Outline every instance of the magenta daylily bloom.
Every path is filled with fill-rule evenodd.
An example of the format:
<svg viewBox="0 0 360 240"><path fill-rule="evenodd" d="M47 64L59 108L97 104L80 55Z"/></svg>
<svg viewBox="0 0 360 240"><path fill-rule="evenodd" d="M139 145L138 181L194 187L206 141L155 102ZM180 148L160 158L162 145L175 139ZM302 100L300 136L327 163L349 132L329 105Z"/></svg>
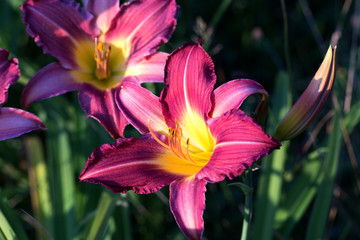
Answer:
<svg viewBox="0 0 360 240"><path fill-rule="evenodd" d="M34 37L36 43L43 48L45 53L48 53L57 58L58 62L50 64L39 71L29 82L24 90L22 98L22 106L26 107L35 101L54 96L70 91L78 90L80 105L87 115L99 121L115 139L123 135L123 131L128 122L116 105L114 99L114 93L121 88L122 84L129 81L139 85L143 82L162 82L165 62L168 54L155 51L169 39L175 28L176 22L177 6L174 0L133 0L120 5L119 0L87 0L86 8L82 9L79 4L72 1L58 0L28 0L22 5L23 19L30 36ZM126 76L135 76L130 79Z"/></svg>
<svg viewBox="0 0 360 240"><path fill-rule="evenodd" d="M115 192L125 193L129 190L139 193L151 193L158 190L164 186L170 184L170 206L177 223L186 236L191 239L200 239L204 228L204 222L202 217L205 206L206 183L222 181L226 177L232 179L239 175L246 169L251 167L252 163L280 146L279 142L266 134L256 122L242 111L237 109L248 95L255 93L267 94L260 84L250 80L233 80L212 91L216 80L213 62L200 45L188 43L174 51L168 59L165 71L165 87L160 98L154 95L147 90L129 82L123 84L123 88L117 95L117 104L129 121L144 135L140 138L119 139L112 145L106 144L94 150L80 176L80 180L101 184ZM130 111L136 107L137 111Z"/></svg>
<svg viewBox="0 0 360 240"><path fill-rule="evenodd" d="M9 52L4 49L0 49L0 140L3 140L19 136L30 131L42 128L45 128L45 126L39 118L32 114L28 112L18 109L5 107L1 107L7 100L8 89L10 85L17 81L20 75L20 72L18 66L18 60L15 58L8 60Z"/></svg>

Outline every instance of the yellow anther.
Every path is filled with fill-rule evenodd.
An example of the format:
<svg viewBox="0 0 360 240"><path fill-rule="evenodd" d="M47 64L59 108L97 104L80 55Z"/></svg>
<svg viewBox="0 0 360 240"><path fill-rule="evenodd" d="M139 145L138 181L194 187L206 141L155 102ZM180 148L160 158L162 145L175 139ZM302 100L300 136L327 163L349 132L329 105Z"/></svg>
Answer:
<svg viewBox="0 0 360 240"><path fill-rule="evenodd" d="M105 51L104 50L104 46L102 42L99 42L97 46L97 49L101 52Z"/></svg>

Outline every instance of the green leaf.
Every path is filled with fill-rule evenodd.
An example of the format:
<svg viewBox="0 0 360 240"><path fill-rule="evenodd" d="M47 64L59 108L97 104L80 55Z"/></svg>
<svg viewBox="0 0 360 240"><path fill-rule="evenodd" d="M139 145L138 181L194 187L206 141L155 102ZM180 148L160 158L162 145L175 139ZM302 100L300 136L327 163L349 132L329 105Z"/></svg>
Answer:
<svg viewBox="0 0 360 240"><path fill-rule="evenodd" d="M339 113L337 109L335 109L332 126L332 131L330 136L328 145L329 151L327 155L326 160L324 164L323 171L324 176L320 184L313 208L311 214L306 235L306 239L310 240L313 239L321 239L323 238L330 207L331 204L333 188L336 175L342 138L341 137L341 132L339 118Z"/></svg>
<svg viewBox="0 0 360 240"><path fill-rule="evenodd" d="M228 184L230 186L236 186L240 188L245 195L251 195L253 191L253 188L248 186L248 185L245 184L240 182L237 182Z"/></svg>
<svg viewBox="0 0 360 240"><path fill-rule="evenodd" d="M46 141L49 179L51 186L51 199L53 204L54 218L54 239L74 239L76 232L75 199L75 190L74 186L77 179L73 167L73 163L72 152L70 142L70 135L68 131L69 124L66 119L69 119L69 112L72 110L67 101L66 102L62 96L60 97L54 98L41 102L43 109L46 109L47 116L47 120L45 123L48 129L46 132Z"/></svg>
<svg viewBox="0 0 360 240"><path fill-rule="evenodd" d="M111 193L107 191L104 191L101 196L96 212L96 214L93 221L90 232L87 238L88 239L103 239L106 232L108 228L109 221L111 217L116 203L119 199L119 197L116 197L115 194Z"/></svg>
<svg viewBox="0 0 360 240"><path fill-rule="evenodd" d="M359 101L352 106L349 113L345 116L344 121L345 127L350 135L355 128L360 122L360 101Z"/></svg>
<svg viewBox="0 0 360 240"><path fill-rule="evenodd" d="M264 158L262 162L264 169L261 173L258 185L257 197L255 203L253 232L252 233L252 239L260 239L262 240L271 239L273 235L273 229L275 214L277 210L280 200L283 177L284 168L287 157L287 149L289 145L288 141L283 143L283 144L279 150L275 150L271 155ZM290 86L290 79L288 74L284 72L280 72L276 79L276 85L274 94L272 95L275 99L271 107L273 115L269 120L269 131L273 132L276 126L290 109L291 101L291 94L289 90ZM256 230L261 228L261 231Z"/></svg>
<svg viewBox="0 0 360 240"><path fill-rule="evenodd" d="M279 230L284 238L288 238L291 232L295 225L301 218L309 206L313 199L315 195L320 182L322 181L323 177L322 171L323 159L325 155L325 149L317 149L317 150L309 154L307 158L302 161L302 166L299 172L294 180L290 184L290 188L288 193L283 197L284 201L279 208L276 214L274 228Z"/></svg>
<svg viewBox="0 0 360 240"><path fill-rule="evenodd" d="M14 213L13 211L9 206L6 199L2 194L1 189L0 188L0 235L1 239L28 239L26 235L23 227L20 222L18 218Z"/></svg>
<svg viewBox="0 0 360 240"><path fill-rule="evenodd" d="M28 172L30 188L30 192L31 200L36 221L40 223L37 227L38 235L43 239L48 238L47 234L53 234L53 219L54 217L53 212L53 208L51 200L51 195L46 160L45 162L44 151L43 146L40 138L34 135L29 135L24 138L24 144L26 151L26 158L29 164L28 167Z"/></svg>

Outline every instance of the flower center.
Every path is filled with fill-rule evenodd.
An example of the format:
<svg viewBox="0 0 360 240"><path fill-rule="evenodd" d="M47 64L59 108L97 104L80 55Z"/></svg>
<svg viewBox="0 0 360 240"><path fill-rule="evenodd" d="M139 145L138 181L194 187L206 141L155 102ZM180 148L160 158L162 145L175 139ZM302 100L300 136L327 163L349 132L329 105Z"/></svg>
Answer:
<svg viewBox="0 0 360 240"><path fill-rule="evenodd" d="M208 161L209 161L211 156L213 152L205 152L195 146L190 144L190 138L184 138L182 130L179 126L179 122L175 119L176 126L174 129L170 128L168 130L168 135L167 144L160 140L151 129L149 120L149 126L148 126L150 133L157 142L166 148L170 150L179 158L190 162L196 165L201 166L205 166Z"/></svg>
<svg viewBox="0 0 360 240"><path fill-rule="evenodd" d="M98 43L98 41L96 37L95 40L95 49L94 58L96 62L96 67L97 67L96 71L96 75L99 80L108 78L110 75L109 67L110 61L111 46L108 46L105 50L104 44L101 42Z"/></svg>
<svg viewBox="0 0 360 240"><path fill-rule="evenodd" d="M168 130L169 134L168 141L168 146L177 157L188 160L189 161L195 163L191 158L189 153L189 149L190 139L188 138L187 137L186 142L185 146L184 146L182 138L183 136L182 129L180 128L177 120L175 120L176 122L176 128L174 129L169 128Z"/></svg>
<svg viewBox="0 0 360 240"><path fill-rule="evenodd" d="M71 69L71 73L73 76L74 80L80 83L87 83L100 90L106 90L117 87L121 82L126 73L127 69L126 62L129 56L129 52L124 41L114 42L108 43L96 38L93 40L87 39L79 42L74 50L74 56L77 66Z"/></svg>

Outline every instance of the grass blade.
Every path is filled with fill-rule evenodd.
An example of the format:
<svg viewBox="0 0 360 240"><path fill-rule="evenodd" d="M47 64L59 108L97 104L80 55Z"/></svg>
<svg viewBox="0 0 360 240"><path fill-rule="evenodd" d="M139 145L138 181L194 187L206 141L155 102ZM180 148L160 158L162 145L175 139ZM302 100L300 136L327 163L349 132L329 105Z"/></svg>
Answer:
<svg viewBox="0 0 360 240"><path fill-rule="evenodd" d="M1 189L0 190L0 238L3 239L28 239L25 233L24 229L16 215L15 215L13 211L9 206L6 199L2 194Z"/></svg>
<svg viewBox="0 0 360 240"><path fill-rule="evenodd" d="M116 202L119 198L115 197L115 195L107 191L104 191L101 196L97 209L97 211L92 224L90 232L87 238L88 239L103 239L106 232L108 228L110 218L111 218Z"/></svg>
<svg viewBox="0 0 360 240"><path fill-rule="evenodd" d="M349 113L345 116L344 121L345 127L349 134L351 134L355 128L360 122L360 101L358 101L352 106Z"/></svg>
<svg viewBox="0 0 360 240"><path fill-rule="evenodd" d="M318 149L307 156L309 157L302 162L302 167L295 180L290 183L291 188L290 188L288 193L283 197L284 201L279 209L276 214L274 227L280 231L283 238L288 239L291 232L296 224L302 217L312 201L316 193L318 187L323 178L322 169L323 164L323 160L325 153L325 149Z"/></svg>
<svg viewBox="0 0 360 240"><path fill-rule="evenodd" d="M70 144L70 136L67 130L67 123L65 120L68 116L67 112L63 111L69 108L67 102L60 102L61 98L44 101L44 103L49 115L46 124L48 128L46 136L47 149L49 165L49 177L51 185L53 209L54 213L54 239L73 239L75 235L76 231L75 200L75 195L74 186L77 179L74 175L72 154ZM51 106L46 106L51 102L53 103ZM57 100L56 104L52 102Z"/></svg>
<svg viewBox="0 0 360 240"><path fill-rule="evenodd" d="M269 156L264 159L263 166L265 170L261 175L259 180L256 203L255 204L254 224L253 229L263 229L260 231L253 231L252 239L271 239L273 235L273 229L275 214L280 201L281 190L282 186L282 176L284 169L285 161L287 157L287 149L289 145L289 141L283 143L280 149L275 151ZM274 131L275 126L285 115L290 108L291 100L291 95L289 90L290 86L290 80L289 75L284 72L280 72L276 80L277 82L275 91L273 95L275 98L274 103L277 103L272 108L273 112L272 119L269 119L270 131Z"/></svg>
<svg viewBox="0 0 360 240"><path fill-rule="evenodd" d="M49 233L53 233L53 214L51 201L50 190L47 168L47 163L45 162L44 151L42 144L39 137L35 136L26 136L24 140L24 144L26 151L26 158L29 164L28 168L28 172L30 188L30 192L32 207L36 221L38 221L41 225L36 226L38 236L42 239L46 239L48 237L46 232L44 232L44 227Z"/></svg>
<svg viewBox="0 0 360 240"><path fill-rule="evenodd" d="M311 214L306 236L306 239L322 239L323 237L329 212L331 202L332 198L332 192L337 170L338 165L341 142L341 132L339 118L339 113L337 109L335 109L333 120L332 132L330 136L329 141L328 147L329 151L327 155L323 170L324 177L319 187L315 202Z"/></svg>

